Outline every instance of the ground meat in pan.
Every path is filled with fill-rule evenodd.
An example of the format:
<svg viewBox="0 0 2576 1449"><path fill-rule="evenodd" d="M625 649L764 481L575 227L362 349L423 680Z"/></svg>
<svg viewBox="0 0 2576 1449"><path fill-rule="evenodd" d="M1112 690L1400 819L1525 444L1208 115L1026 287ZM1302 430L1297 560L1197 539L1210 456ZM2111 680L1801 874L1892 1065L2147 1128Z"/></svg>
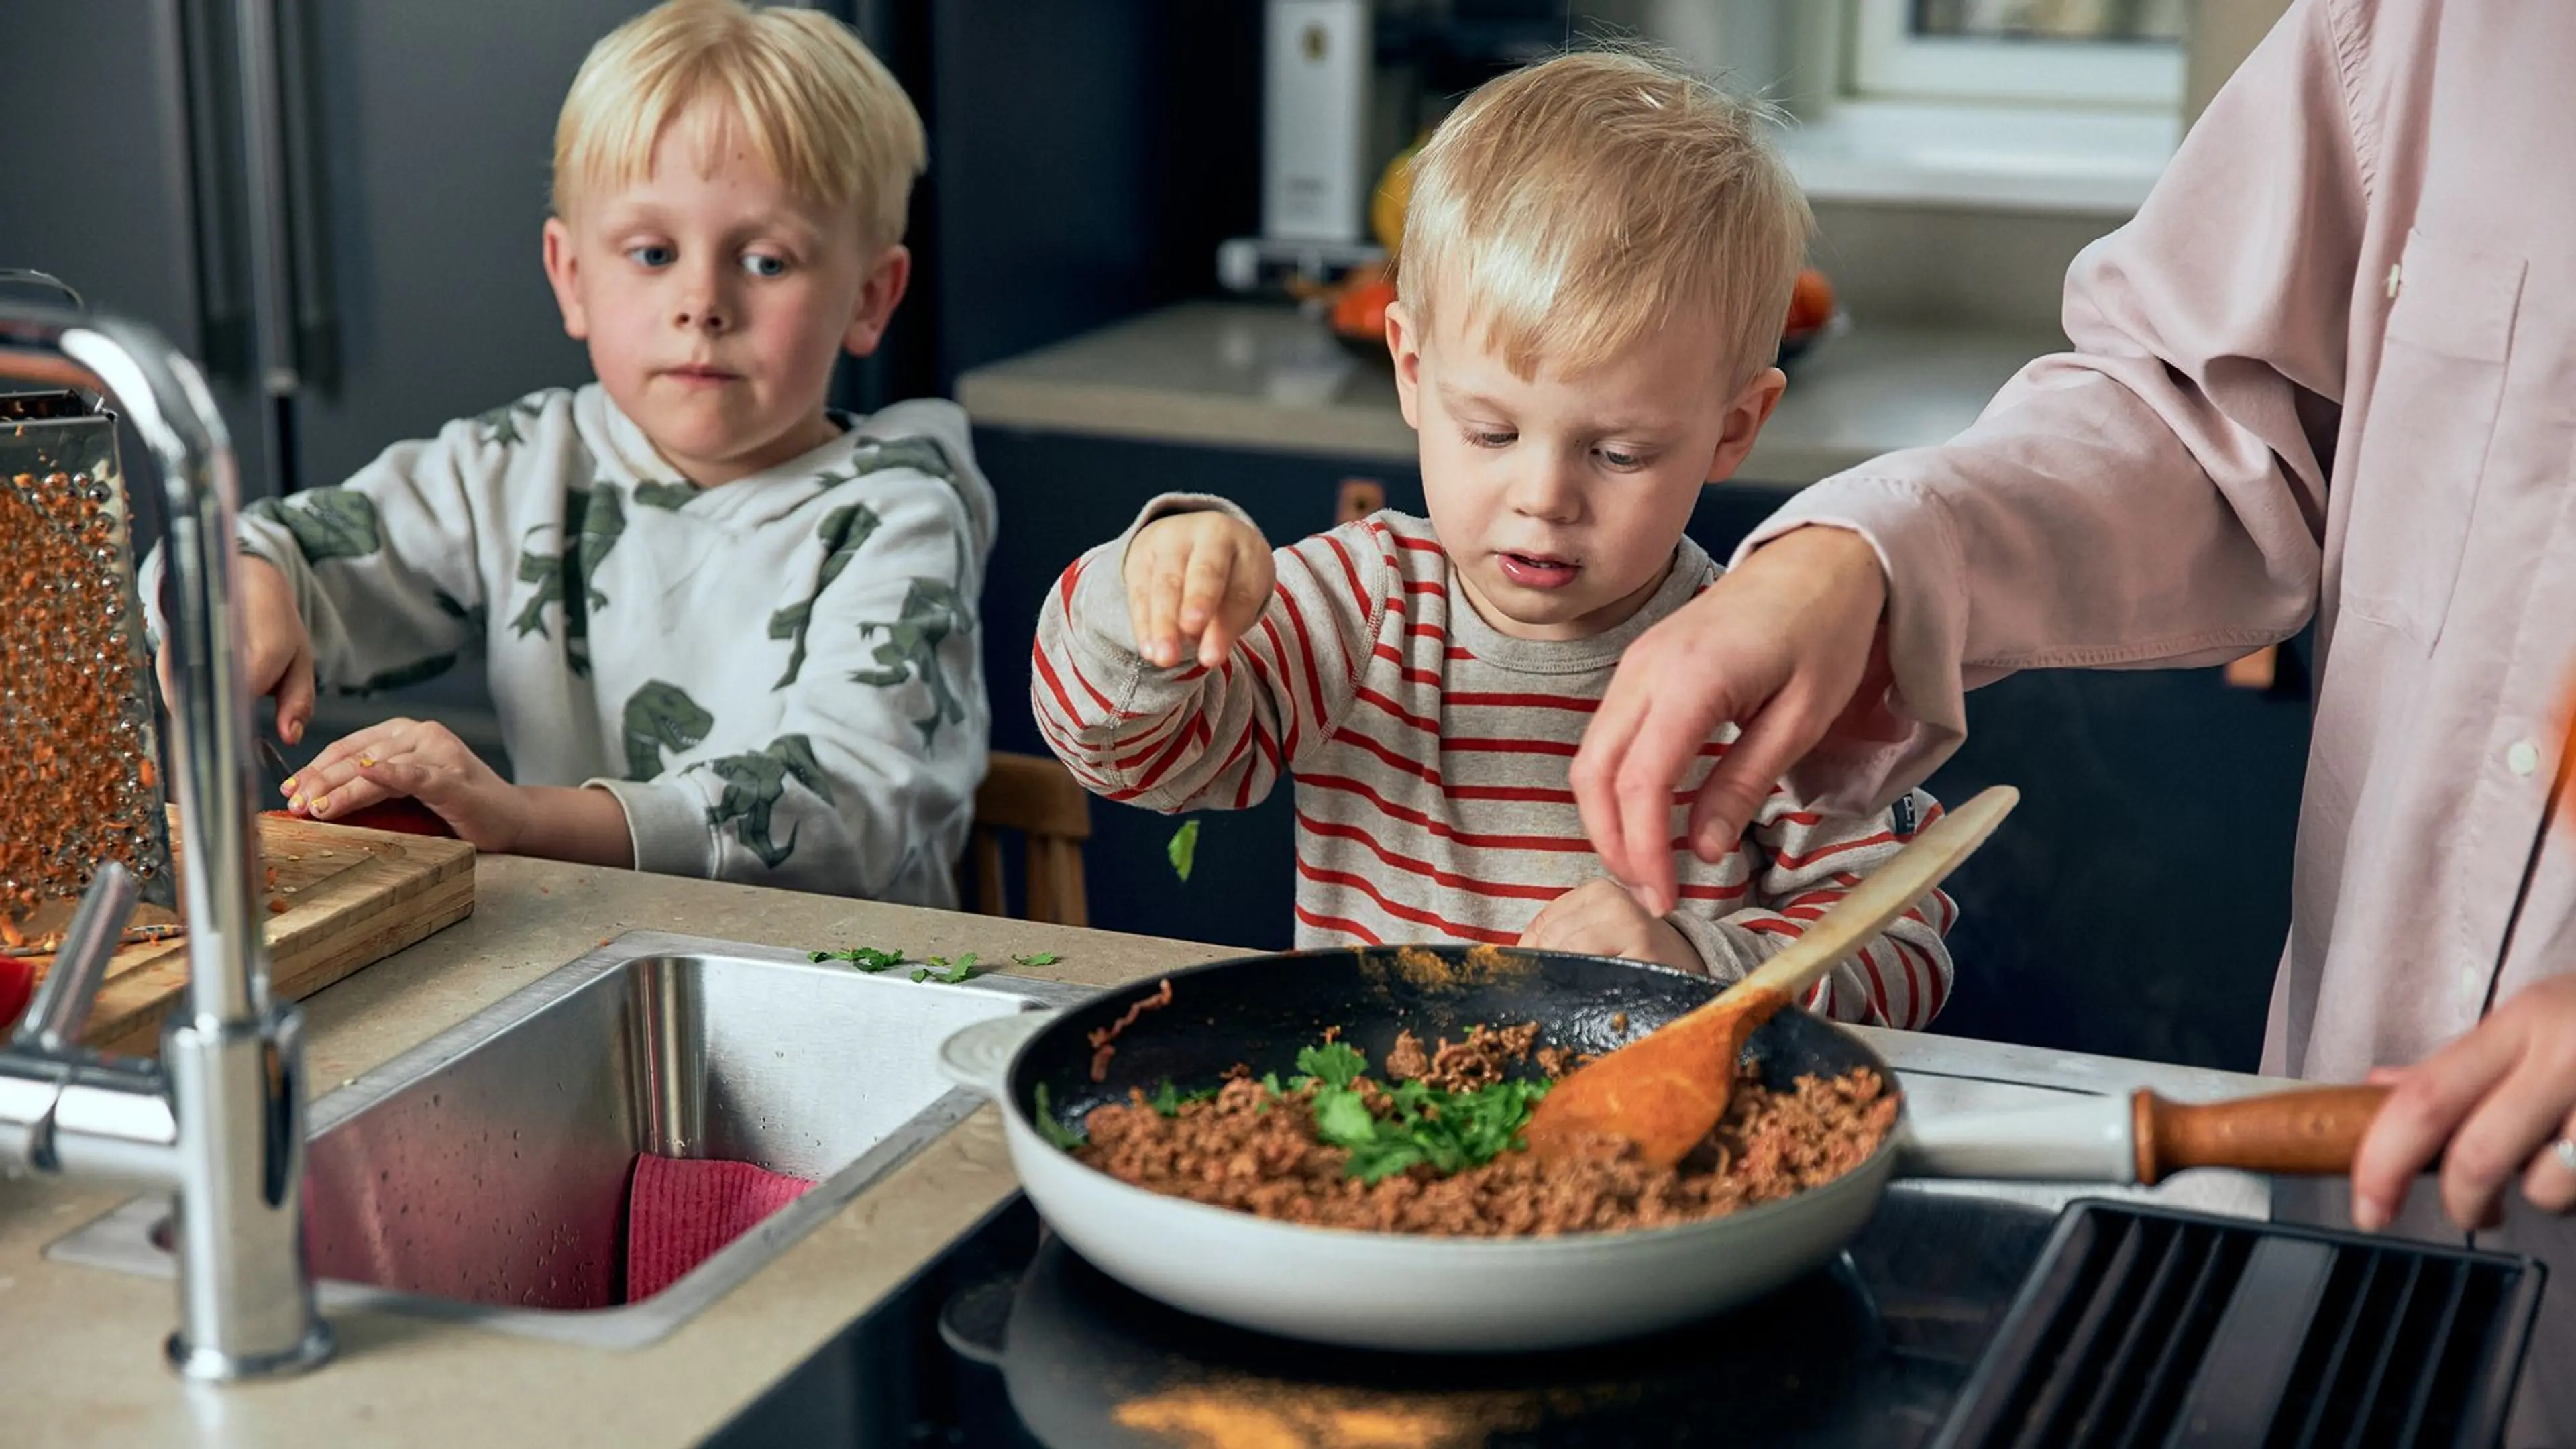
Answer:
<svg viewBox="0 0 2576 1449"><path fill-rule="evenodd" d="M1345 1174L1348 1151L1318 1141L1308 1100L1298 1091L1274 1096L1248 1077L1229 1079L1214 1098L1184 1103L1167 1118L1142 1095L1091 1111L1078 1159L1136 1186L1213 1205L1310 1225L1450 1235L1517 1236L1674 1225L1793 1195L1841 1176L1873 1152L1893 1125L1899 1099L1867 1068L1835 1078L1801 1077L1789 1091L1771 1091L1747 1068L1710 1143L1678 1169L1651 1168L1626 1156L1608 1156L1544 1170L1527 1152L1513 1152L1444 1178L1420 1167L1370 1185ZM1517 1028L1432 1053L1433 1070L1480 1071L1493 1045L1514 1040ZM1516 1039L1526 1055L1534 1029Z"/></svg>

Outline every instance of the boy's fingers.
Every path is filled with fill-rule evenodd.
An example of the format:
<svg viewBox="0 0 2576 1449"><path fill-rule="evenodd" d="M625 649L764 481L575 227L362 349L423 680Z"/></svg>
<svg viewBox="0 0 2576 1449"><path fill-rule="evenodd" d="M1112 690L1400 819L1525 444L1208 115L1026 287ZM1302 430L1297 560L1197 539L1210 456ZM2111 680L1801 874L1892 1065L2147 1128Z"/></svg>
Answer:
<svg viewBox="0 0 2576 1449"><path fill-rule="evenodd" d="M1225 594L1218 607L1215 617L1201 641L1200 662L1208 668L1218 667L1248 630L1257 622L1266 606L1270 589L1241 558L1235 561L1226 582Z"/></svg>
<svg viewBox="0 0 2576 1449"><path fill-rule="evenodd" d="M347 779L325 791L307 796L305 809L315 818L328 819L341 817L387 799L394 793L378 782L367 778L364 771L353 771Z"/></svg>
<svg viewBox="0 0 2576 1449"><path fill-rule="evenodd" d="M1228 593L1233 560L1229 553L1221 549L1202 546L1192 552L1185 567L1178 625L1184 636L1193 636L1204 630L1217 615Z"/></svg>
<svg viewBox="0 0 2576 1449"><path fill-rule="evenodd" d="M276 723L279 739L290 745L299 743L316 704L316 683L313 657L309 647L302 647L292 658L276 690Z"/></svg>

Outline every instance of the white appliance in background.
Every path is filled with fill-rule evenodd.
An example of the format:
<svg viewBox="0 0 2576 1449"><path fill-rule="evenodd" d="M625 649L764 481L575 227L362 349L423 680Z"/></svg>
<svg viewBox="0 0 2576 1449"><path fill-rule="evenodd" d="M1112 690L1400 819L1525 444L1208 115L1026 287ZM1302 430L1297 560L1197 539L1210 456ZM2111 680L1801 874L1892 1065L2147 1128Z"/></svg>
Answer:
<svg viewBox="0 0 2576 1449"><path fill-rule="evenodd" d="M1253 290L1278 271L1291 270L1316 281L1350 266L1381 260L1384 251L1367 238L1366 213L1372 185L1366 142L1371 108L1374 32L1371 0L1265 0L1262 236L1224 241L1217 256L1220 281L1233 290Z"/></svg>

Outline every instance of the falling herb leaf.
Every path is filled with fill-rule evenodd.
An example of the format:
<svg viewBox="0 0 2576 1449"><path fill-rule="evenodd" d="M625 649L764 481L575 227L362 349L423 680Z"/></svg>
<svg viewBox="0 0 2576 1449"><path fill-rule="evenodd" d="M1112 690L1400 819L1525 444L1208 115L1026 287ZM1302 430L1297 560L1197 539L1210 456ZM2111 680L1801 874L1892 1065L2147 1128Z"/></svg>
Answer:
<svg viewBox="0 0 2576 1449"><path fill-rule="evenodd" d="M931 973L927 968L920 968L913 971L910 975L910 980L916 983L926 982Z"/></svg>
<svg viewBox="0 0 2576 1449"><path fill-rule="evenodd" d="M1195 818L1183 824L1170 839L1167 845L1167 854L1174 871L1183 882L1187 882L1192 873L1201 823Z"/></svg>
<svg viewBox="0 0 2576 1449"><path fill-rule="evenodd" d="M809 959L814 962L839 961L847 963L864 972L875 973L884 971L903 962L905 954L900 948L891 950L862 946L839 951L809 951Z"/></svg>
<svg viewBox="0 0 2576 1449"><path fill-rule="evenodd" d="M1033 1115L1036 1128L1057 1149L1069 1151L1085 1142L1085 1134L1056 1121L1050 1104L1047 1084L1040 1082L1035 1089L1034 1098L1035 1111Z"/></svg>
<svg viewBox="0 0 2576 1449"><path fill-rule="evenodd" d="M1041 967L1055 964L1062 958L1055 952L1037 952L1023 955L1015 954L1010 958L1014 963L1024 967Z"/></svg>

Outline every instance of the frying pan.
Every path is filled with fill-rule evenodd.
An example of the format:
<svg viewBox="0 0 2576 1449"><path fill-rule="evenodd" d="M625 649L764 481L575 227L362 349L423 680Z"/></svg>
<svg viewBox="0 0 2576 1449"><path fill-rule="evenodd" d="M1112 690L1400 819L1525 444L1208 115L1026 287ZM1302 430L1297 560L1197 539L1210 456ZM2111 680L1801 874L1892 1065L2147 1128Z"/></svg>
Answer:
<svg viewBox="0 0 2576 1449"><path fill-rule="evenodd" d="M1827 1260L1864 1226L1893 1174L2135 1183L2179 1164L2340 1172L2375 1096L2290 1093L2337 1110L2239 1116L2177 1156L2141 1152L2153 1099L2083 1098L2066 1107L1917 1122L1907 1112L1879 1148L1844 1176L1791 1198L1676 1227L1507 1239L1433 1237L1295 1225L1150 1192L1091 1168L1050 1144L1032 1123L1040 1087L1057 1122L1077 1124L1090 1109L1169 1082L1184 1091L1216 1085L1235 1062L1285 1075L1330 1026L1380 1064L1400 1033L1457 1039L1473 1024L1540 1023L1540 1043L1601 1054L1702 1004L1721 984L1647 963L1559 953L1417 946L1280 953L1216 962L1169 974L1171 1004L1144 1012L1117 1037L1102 1080L1093 1081L1091 1032L1109 1027L1159 986L1139 981L1063 1011L1031 1011L974 1024L942 1043L942 1070L998 1102L1014 1169L1036 1210L1082 1256L1128 1286L1179 1308L1255 1330L1343 1346L1443 1352L1501 1352L1586 1346L1672 1327L1756 1299ZM1781 1011L1755 1033L1744 1053L1770 1088L1866 1066L1894 1085L1888 1064L1856 1036L1805 1011Z"/></svg>

